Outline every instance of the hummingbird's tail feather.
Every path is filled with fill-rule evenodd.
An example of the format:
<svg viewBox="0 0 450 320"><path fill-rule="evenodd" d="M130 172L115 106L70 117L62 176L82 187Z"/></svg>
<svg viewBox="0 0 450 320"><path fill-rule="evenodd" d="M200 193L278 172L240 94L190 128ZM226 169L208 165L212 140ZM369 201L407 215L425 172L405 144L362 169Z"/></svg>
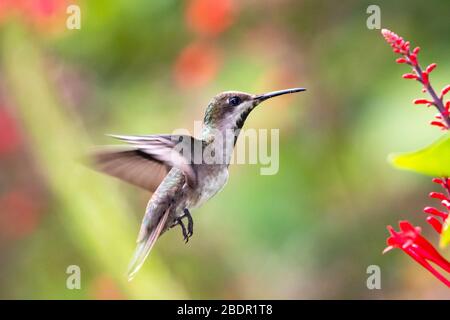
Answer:
<svg viewBox="0 0 450 320"><path fill-rule="evenodd" d="M165 226L170 210L170 206L161 218L157 225L155 229L150 232L147 236L139 240L133 257L130 263L128 270L128 281L132 280L141 267L149 254L152 248Z"/></svg>

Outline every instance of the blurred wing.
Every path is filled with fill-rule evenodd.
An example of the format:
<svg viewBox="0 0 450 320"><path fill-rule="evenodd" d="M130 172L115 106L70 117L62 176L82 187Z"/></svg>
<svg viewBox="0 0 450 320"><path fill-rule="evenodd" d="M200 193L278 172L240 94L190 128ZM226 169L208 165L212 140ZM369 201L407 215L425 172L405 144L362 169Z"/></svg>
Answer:
<svg viewBox="0 0 450 320"><path fill-rule="evenodd" d="M102 172L120 179L136 186L140 187L153 193L160 184L170 169L170 167L161 162L151 158L145 153L135 148L103 148L93 152L93 157L96 169Z"/></svg>
<svg viewBox="0 0 450 320"><path fill-rule="evenodd" d="M110 135L115 138L133 145L127 148L116 149L106 149L95 151L93 155L96 167L98 170L150 191L154 192L170 169L173 167L179 168L184 174L188 185L194 188L197 182L196 173L190 157L195 144L202 146L202 141L186 135L160 135L138 136Z"/></svg>
<svg viewBox="0 0 450 320"><path fill-rule="evenodd" d="M118 135L108 135L110 136L133 145L140 151L154 159L168 166L180 169L185 175L187 184L192 187L195 187L197 183L197 177L195 167L193 164L194 153L197 149L200 153L203 149L203 141L188 135L152 135L140 136Z"/></svg>

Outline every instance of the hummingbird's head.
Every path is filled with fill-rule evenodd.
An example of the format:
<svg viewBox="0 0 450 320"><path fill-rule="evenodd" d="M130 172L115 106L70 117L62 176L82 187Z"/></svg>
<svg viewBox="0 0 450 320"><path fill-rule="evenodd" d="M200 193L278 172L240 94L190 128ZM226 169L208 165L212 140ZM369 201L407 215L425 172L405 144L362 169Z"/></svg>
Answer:
<svg viewBox="0 0 450 320"><path fill-rule="evenodd" d="M204 125L221 130L232 129L241 129L247 117L254 108L262 102L273 97L307 90L303 88L293 88L291 89L281 90L258 95L249 94L244 92L232 91L223 92L215 96L210 102L205 112Z"/></svg>

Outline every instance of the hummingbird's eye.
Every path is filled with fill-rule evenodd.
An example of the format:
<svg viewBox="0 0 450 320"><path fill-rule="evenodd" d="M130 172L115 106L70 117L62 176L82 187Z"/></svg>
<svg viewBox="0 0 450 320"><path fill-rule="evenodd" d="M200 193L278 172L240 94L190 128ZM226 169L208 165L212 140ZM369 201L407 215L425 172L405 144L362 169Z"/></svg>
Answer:
<svg viewBox="0 0 450 320"><path fill-rule="evenodd" d="M241 99L238 96L234 96L228 99L228 104L233 107L237 106L241 103Z"/></svg>

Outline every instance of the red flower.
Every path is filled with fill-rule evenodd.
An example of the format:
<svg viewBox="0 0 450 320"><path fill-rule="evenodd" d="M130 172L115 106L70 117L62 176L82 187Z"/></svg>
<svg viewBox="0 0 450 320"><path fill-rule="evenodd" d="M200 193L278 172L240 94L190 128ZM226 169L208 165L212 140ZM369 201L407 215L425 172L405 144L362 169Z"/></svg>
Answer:
<svg viewBox="0 0 450 320"><path fill-rule="evenodd" d="M0 23L4 21L2 20L5 20L5 18L9 17L10 14L13 7L13 4L11 0L4 0L0 1Z"/></svg>
<svg viewBox="0 0 450 320"><path fill-rule="evenodd" d="M20 189L10 191L0 196L0 235L4 236L10 239L19 239L31 233L35 230L39 223L40 213L39 215L40 206L30 193Z"/></svg>
<svg viewBox="0 0 450 320"><path fill-rule="evenodd" d="M69 4L67 0L0 0L0 22L16 14L24 20L41 31L61 31L66 27L64 22L66 9ZM76 3L76 0L72 1Z"/></svg>
<svg viewBox="0 0 450 320"><path fill-rule="evenodd" d="M441 273L432 266L429 262L431 262L444 270L448 273L450 273L450 262L440 255L438 251L420 234L421 230L420 227L414 227L409 221L400 221L399 223L400 231L398 232L393 229L391 225L387 227L391 235L387 240L388 247L382 252L385 253L394 248L399 248L434 275L438 279L450 288L450 281Z"/></svg>
<svg viewBox="0 0 450 320"><path fill-rule="evenodd" d="M441 95L441 98L445 95L450 91L450 85L448 85L442 89L441 93L440 97ZM447 103L448 105L448 102Z"/></svg>
<svg viewBox="0 0 450 320"><path fill-rule="evenodd" d="M13 117L9 114L5 108L0 108L0 156L3 155L12 153L16 151L20 147L21 141L21 136L17 125Z"/></svg>
<svg viewBox="0 0 450 320"><path fill-rule="evenodd" d="M395 61L400 64L407 64L411 66L413 73L408 73L401 76L405 79L412 79L420 82L423 86L423 92L428 92L432 98L432 100L420 99L413 100L415 104L425 104L428 106L434 105L438 110L441 115L437 118L441 121L434 121L430 122L431 125L436 126L444 130L448 130L450 126L449 108L450 106L449 102L444 103L443 99L445 95L450 89L450 85L445 87L441 92L440 96L437 95L434 89L431 85L429 78L430 73L436 68L437 64L433 63L431 64L423 71L418 61L417 56L420 50L419 46L410 51L410 43L390 30L382 29L381 33L385 39L391 46L394 52L403 56Z"/></svg>
<svg viewBox="0 0 450 320"><path fill-rule="evenodd" d="M444 188L446 194L437 192L431 192L429 195L430 198L441 200L441 205L446 208L446 212L437 209L433 207L425 207L423 211L428 214L427 221L433 228L436 232L441 233L449 216L450 204L450 179L446 178L438 179L436 178L432 181L439 184Z"/></svg>
<svg viewBox="0 0 450 320"><path fill-rule="evenodd" d="M120 300L125 298L122 292L114 279L107 275L100 275L93 280L90 290L91 294L94 299L103 300Z"/></svg>
<svg viewBox="0 0 450 320"><path fill-rule="evenodd" d="M404 40L404 39L393 32L389 30L385 29L382 29L382 34L387 42L390 44L393 49L395 53L399 53L405 55L409 53L410 46L409 42Z"/></svg>
<svg viewBox="0 0 450 320"><path fill-rule="evenodd" d="M429 74L438 66L434 63L431 64L423 71L418 61L417 56L420 50L419 46L410 51L410 43L391 31L384 29L381 32L385 39L391 46L394 52L402 56L395 61L400 64L409 64L412 68L412 73L403 74L403 78L408 79L413 79L421 83L423 86L422 92L427 93L431 96L431 99L416 99L412 102L417 105L422 104L428 106L435 106L439 112L435 117L437 119L429 123L444 130L450 129L450 101L443 102L444 97L450 90L450 84L443 88L439 97L429 81ZM450 273L450 263L438 253L436 249L424 238L420 234L420 227L414 227L407 221L400 221L400 232L396 232L391 226L387 226L391 236L387 239L388 247L383 251L386 252L394 248L399 248L409 255L450 288L450 281L435 269L429 262L432 262L446 271ZM446 208L446 212L437 209L433 207L428 207L424 208L424 212L428 214L427 221L440 235L449 219L450 205L450 180L446 177L441 179L435 177L432 181L439 184L444 188L445 193L432 192L429 196L432 198L441 200L441 204Z"/></svg>
<svg viewBox="0 0 450 320"><path fill-rule="evenodd" d="M233 23L235 7L232 0L190 0L190 1L186 10L186 20L188 25L196 32L202 35L210 35L214 36L224 31Z"/></svg>
<svg viewBox="0 0 450 320"><path fill-rule="evenodd" d="M180 87L187 88L203 86L213 79L216 75L219 69L220 61L218 50L212 45L201 42L196 42L183 49L177 59L175 65L174 72L175 80Z"/></svg>
<svg viewBox="0 0 450 320"><path fill-rule="evenodd" d="M447 130L448 128L445 124L440 121L430 121L430 125L438 127L442 129L443 130Z"/></svg>
<svg viewBox="0 0 450 320"><path fill-rule="evenodd" d="M418 76L417 75L412 73L407 73L409 74L404 74L401 76L405 79L412 79L417 80L418 78Z"/></svg>

